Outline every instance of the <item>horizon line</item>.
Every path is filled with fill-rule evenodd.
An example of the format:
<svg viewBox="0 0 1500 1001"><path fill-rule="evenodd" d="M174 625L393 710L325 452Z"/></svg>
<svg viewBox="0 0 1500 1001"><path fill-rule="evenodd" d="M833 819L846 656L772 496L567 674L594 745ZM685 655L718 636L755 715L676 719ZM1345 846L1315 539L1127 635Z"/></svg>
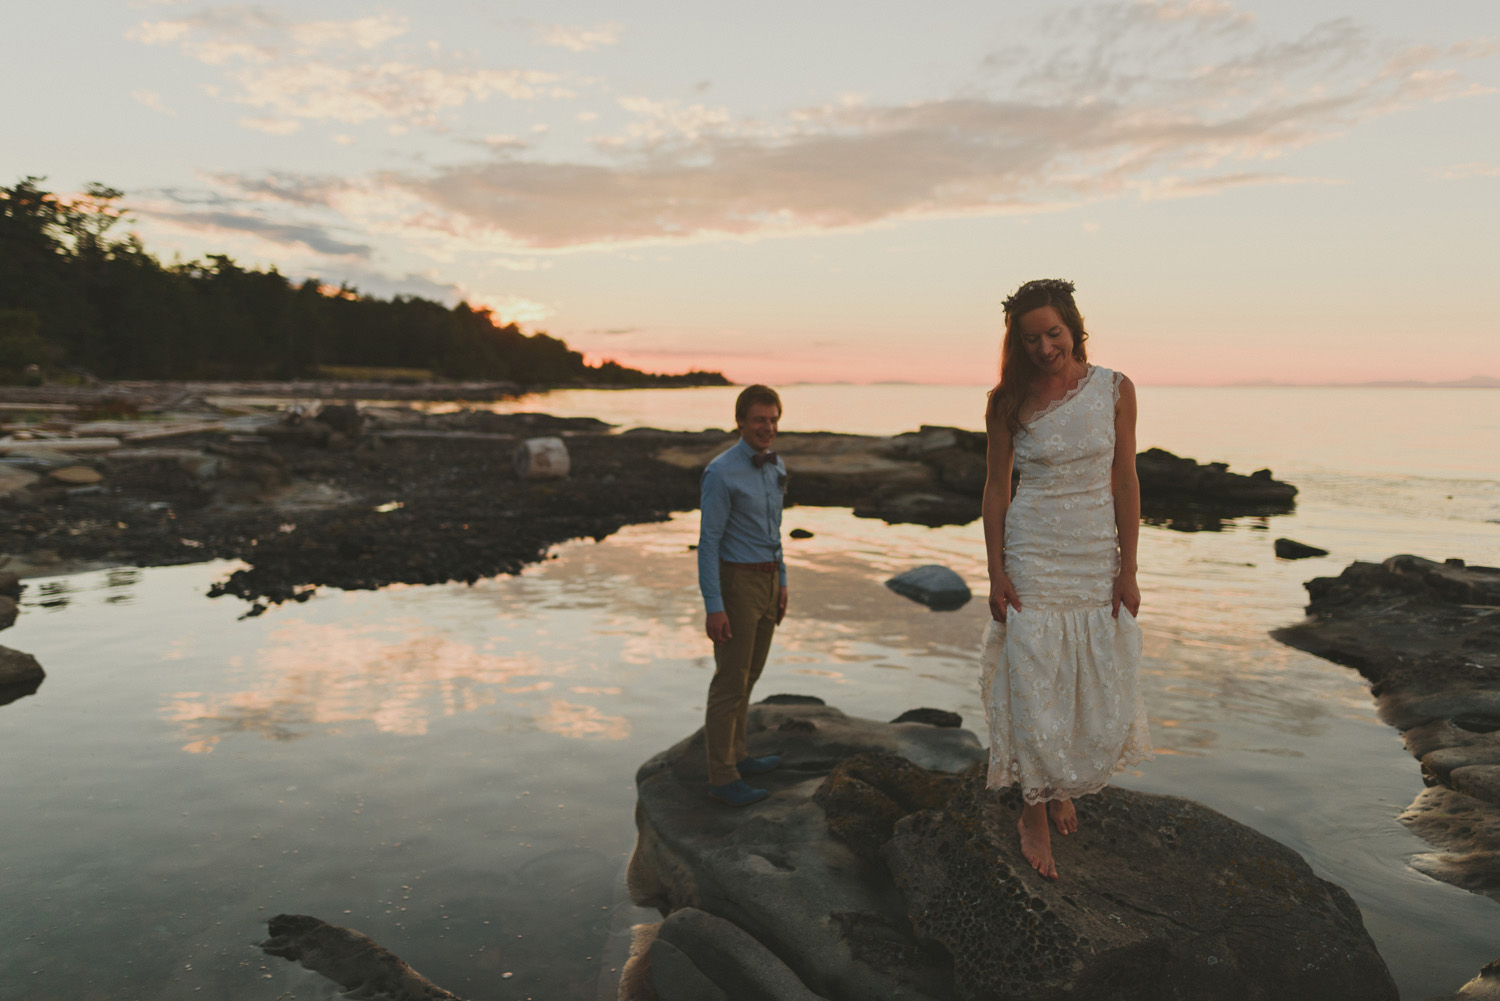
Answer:
<svg viewBox="0 0 1500 1001"><path fill-rule="evenodd" d="M1388 388L1461 389L1500 389L1500 378L1487 376L1472 376L1467 379L1434 381L1385 379L1356 382L1283 382L1273 380L1212 383L1175 381L1170 382L1138 381L1138 385L1149 388ZM855 386L960 387L964 388L991 387L992 383L927 382L912 380L801 380L778 383L783 387L804 386ZM750 382L730 382L734 386L745 386L755 384Z"/></svg>

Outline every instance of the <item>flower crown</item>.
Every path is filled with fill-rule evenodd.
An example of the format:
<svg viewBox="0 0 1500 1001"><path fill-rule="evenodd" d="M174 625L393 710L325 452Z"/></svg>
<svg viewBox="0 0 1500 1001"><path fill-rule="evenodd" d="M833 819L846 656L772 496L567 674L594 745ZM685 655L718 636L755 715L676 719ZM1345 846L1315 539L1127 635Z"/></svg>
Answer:
<svg viewBox="0 0 1500 1001"><path fill-rule="evenodd" d="M1070 300L1075 289L1075 283L1062 279L1041 279L1025 282L1010 296L1003 301L1003 310L1008 315L1027 300L1038 298L1049 298L1053 295L1064 296Z"/></svg>

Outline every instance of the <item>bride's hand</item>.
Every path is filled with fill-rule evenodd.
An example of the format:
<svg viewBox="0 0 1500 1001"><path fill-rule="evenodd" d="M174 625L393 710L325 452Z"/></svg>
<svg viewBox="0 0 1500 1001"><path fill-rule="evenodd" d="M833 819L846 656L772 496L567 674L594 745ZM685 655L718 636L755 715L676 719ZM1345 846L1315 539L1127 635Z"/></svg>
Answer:
<svg viewBox="0 0 1500 1001"><path fill-rule="evenodd" d="M1007 611L1007 604L1017 610L1021 609L1021 601L1010 579L1003 573L992 576L990 593L988 601L990 611L993 619L1002 623L1006 621Z"/></svg>
<svg viewBox="0 0 1500 1001"><path fill-rule="evenodd" d="M1134 572L1122 571L1116 578L1112 591L1112 615L1116 617L1122 604L1128 609L1132 617L1137 617L1141 600L1141 596Z"/></svg>

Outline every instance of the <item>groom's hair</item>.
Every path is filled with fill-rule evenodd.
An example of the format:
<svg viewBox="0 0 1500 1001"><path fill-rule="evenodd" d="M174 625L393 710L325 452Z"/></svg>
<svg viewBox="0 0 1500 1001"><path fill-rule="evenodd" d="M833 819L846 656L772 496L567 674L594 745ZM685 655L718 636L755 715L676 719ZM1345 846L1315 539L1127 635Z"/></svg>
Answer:
<svg viewBox="0 0 1500 1001"><path fill-rule="evenodd" d="M745 419L751 407L758 404L774 405L777 409L778 417L782 411L782 404L779 396L775 390L765 385L756 384L746 387L737 398L735 408L735 417L737 422Z"/></svg>

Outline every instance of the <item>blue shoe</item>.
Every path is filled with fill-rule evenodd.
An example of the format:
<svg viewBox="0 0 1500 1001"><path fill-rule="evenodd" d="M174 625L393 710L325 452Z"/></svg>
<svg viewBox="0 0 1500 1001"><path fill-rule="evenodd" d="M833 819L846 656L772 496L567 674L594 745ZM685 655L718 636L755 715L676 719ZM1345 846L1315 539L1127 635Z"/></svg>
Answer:
<svg viewBox="0 0 1500 1001"><path fill-rule="evenodd" d="M738 763L737 768L742 776L763 774L772 771L781 764L781 757L775 754L756 757L746 757Z"/></svg>
<svg viewBox="0 0 1500 1001"><path fill-rule="evenodd" d="M770 794L765 790L751 787L740 778L731 783L716 786L709 785L709 797L718 802L737 807L750 805L765 798Z"/></svg>

